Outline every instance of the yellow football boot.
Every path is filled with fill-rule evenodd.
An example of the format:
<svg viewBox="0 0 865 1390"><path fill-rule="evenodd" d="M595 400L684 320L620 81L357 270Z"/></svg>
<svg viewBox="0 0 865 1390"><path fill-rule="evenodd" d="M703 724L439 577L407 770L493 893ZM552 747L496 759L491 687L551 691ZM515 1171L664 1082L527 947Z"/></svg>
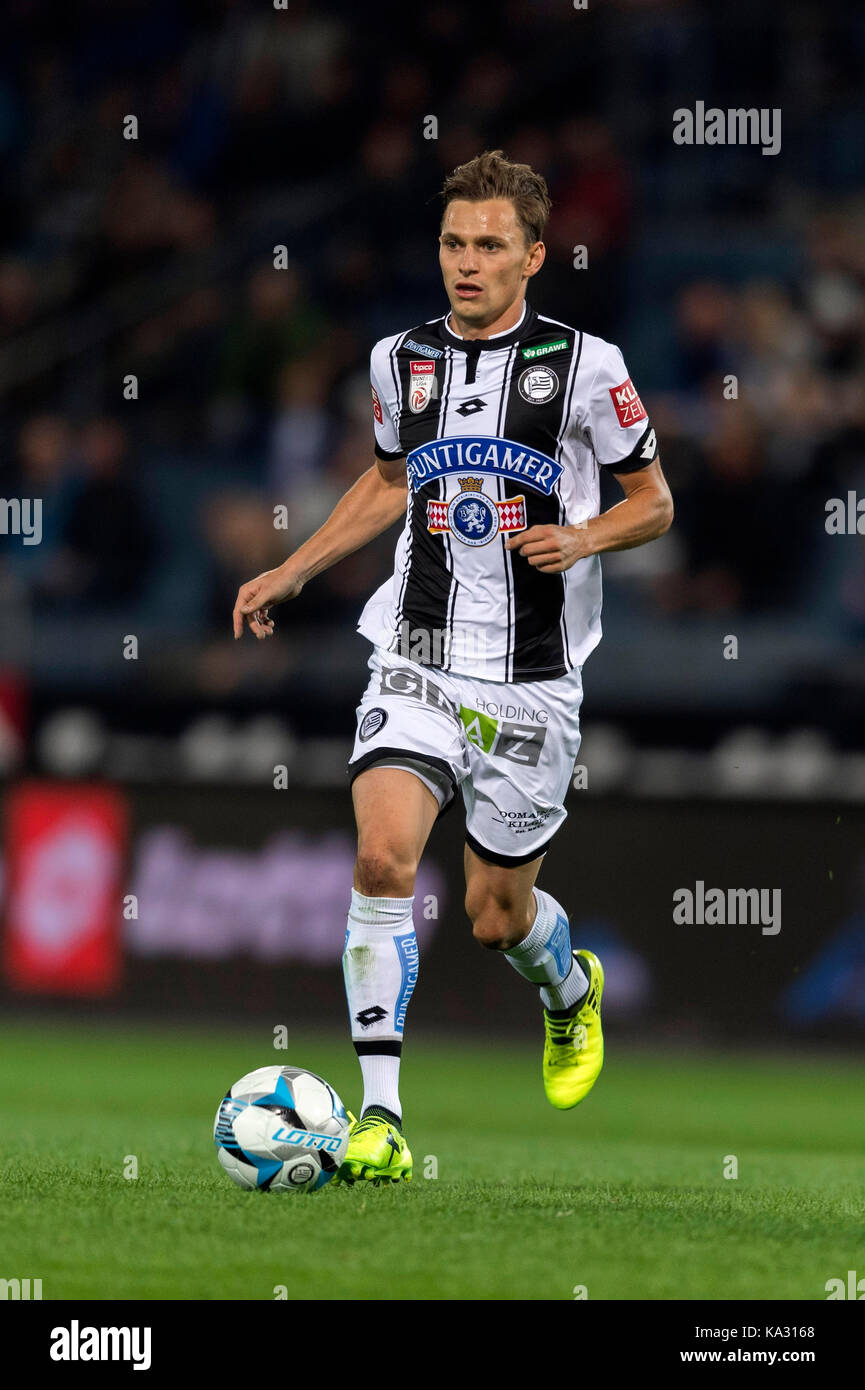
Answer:
<svg viewBox="0 0 865 1390"><path fill-rule="evenodd" d="M589 988L583 1004L573 1016L552 1017L545 1008L545 1044L543 1062L543 1077L546 1096L553 1106L560 1109L570 1109L584 1099L597 1080L603 1065L604 1049L601 1021L601 1001L604 983L604 972L600 960L590 950L577 950L572 953L589 980Z"/></svg>

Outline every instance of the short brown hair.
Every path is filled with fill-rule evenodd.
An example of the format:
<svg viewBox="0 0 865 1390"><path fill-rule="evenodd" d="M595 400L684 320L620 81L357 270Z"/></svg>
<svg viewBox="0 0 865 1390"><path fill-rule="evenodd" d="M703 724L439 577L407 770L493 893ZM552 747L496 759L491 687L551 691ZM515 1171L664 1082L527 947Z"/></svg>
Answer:
<svg viewBox="0 0 865 1390"><path fill-rule="evenodd" d="M509 161L500 149L484 152L454 169L445 180L442 190L445 210L453 200L481 201L498 198L509 199L513 203L518 221L529 245L541 240L551 207L551 203L545 179L528 165Z"/></svg>

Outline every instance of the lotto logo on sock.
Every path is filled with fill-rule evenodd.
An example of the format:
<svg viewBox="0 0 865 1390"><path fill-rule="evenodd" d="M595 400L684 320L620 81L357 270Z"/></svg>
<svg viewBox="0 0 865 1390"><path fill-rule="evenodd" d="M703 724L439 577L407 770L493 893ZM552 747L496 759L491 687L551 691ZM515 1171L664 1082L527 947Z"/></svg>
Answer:
<svg viewBox="0 0 865 1390"><path fill-rule="evenodd" d="M367 1028L387 1017L387 1011L378 1005L374 1005L367 1008L360 1012L355 1016L356 1020L363 1028Z"/></svg>

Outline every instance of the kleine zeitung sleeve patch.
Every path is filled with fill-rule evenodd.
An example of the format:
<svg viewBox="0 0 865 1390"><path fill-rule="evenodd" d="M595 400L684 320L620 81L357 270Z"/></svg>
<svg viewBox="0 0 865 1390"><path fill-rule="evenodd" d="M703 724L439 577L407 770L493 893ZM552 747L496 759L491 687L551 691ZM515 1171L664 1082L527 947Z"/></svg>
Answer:
<svg viewBox="0 0 865 1390"><path fill-rule="evenodd" d="M620 385L609 390L620 426L626 428L647 418L647 413L629 377Z"/></svg>

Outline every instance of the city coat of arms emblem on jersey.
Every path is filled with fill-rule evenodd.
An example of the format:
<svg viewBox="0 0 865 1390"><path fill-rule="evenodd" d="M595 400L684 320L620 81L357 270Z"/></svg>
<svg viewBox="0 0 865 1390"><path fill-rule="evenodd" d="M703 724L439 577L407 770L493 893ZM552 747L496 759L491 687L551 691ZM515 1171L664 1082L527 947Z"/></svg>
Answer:
<svg viewBox="0 0 865 1390"><path fill-rule="evenodd" d="M437 394L436 387L435 362L427 360L419 361L411 360L410 365L409 405L412 412L418 414L424 410L431 399L435 398Z"/></svg>
<svg viewBox="0 0 865 1390"><path fill-rule="evenodd" d="M428 529L432 532L450 532L466 545L479 546L489 543L500 531L506 533L526 529L525 495L501 501L494 501L483 495L483 479L467 478L462 481L462 489L449 503L432 499L427 503Z"/></svg>

